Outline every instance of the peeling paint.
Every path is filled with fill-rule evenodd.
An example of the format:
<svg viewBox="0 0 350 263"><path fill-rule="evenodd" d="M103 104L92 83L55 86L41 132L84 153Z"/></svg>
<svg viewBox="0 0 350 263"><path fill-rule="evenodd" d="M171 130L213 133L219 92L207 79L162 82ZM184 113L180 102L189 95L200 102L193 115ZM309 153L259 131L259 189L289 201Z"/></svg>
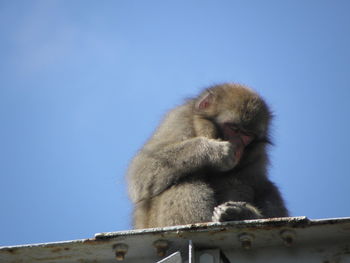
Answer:
<svg viewBox="0 0 350 263"><path fill-rule="evenodd" d="M93 262L100 263L117 262L117 259L126 263L139 262L155 262L178 251L183 255L188 255L188 243L191 239L195 248L195 253L204 249L220 249L231 262L326 262L330 263L339 262L350 262L350 218L345 218L310 220L305 217L294 217L290 218L279 218L237 221L221 223L205 223L159 228L103 233L98 233L92 238L63 242L5 247L0 247L0 262L16 263L27 262L67 263L74 262Z"/></svg>

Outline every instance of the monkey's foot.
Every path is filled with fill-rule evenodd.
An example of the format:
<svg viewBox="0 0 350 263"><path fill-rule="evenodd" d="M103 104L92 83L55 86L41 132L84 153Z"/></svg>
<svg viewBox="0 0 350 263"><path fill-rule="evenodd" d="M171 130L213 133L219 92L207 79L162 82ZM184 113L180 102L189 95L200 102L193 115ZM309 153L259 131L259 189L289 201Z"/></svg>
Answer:
<svg viewBox="0 0 350 263"><path fill-rule="evenodd" d="M229 201L215 207L213 212L212 221L215 222L236 221L234 220L258 219L263 217L262 216L259 210L253 206L248 203L244 202L239 202Z"/></svg>

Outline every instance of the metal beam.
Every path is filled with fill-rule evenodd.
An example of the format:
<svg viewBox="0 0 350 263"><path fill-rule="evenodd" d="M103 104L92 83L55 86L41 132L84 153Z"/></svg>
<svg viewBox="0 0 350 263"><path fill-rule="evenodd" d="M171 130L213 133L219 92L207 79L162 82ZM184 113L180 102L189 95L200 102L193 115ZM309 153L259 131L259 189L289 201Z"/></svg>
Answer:
<svg viewBox="0 0 350 263"><path fill-rule="evenodd" d="M99 262L104 263L121 261L126 263L141 262L157 262L173 253L180 252L175 256L182 255L182 261L189 261L189 254L193 253L191 262L204 263L214 258L214 262L291 262L320 262L327 263L350 262L350 218L325 219L321 220L309 220L305 217L292 217L255 220L236 221L221 223L206 223L160 228L103 233L96 234L95 238L63 242L4 247L0 247L0 262L18 263L25 262L69 263L74 262ZM188 245L191 239L193 244Z"/></svg>

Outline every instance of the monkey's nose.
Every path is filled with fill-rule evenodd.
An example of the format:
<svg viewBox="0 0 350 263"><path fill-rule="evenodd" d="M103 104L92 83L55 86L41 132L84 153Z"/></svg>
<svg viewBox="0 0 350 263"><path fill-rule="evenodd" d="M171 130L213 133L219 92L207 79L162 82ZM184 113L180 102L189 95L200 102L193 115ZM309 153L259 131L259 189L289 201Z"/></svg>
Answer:
<svg viewBox="0 0 350 263"><path fill-rule="evenodd" d="M242 134L240 135L242 136L240 136L244 145L245 146L246 146L250 143L251 143L254 138L253 137L253 136Z"/></svg>

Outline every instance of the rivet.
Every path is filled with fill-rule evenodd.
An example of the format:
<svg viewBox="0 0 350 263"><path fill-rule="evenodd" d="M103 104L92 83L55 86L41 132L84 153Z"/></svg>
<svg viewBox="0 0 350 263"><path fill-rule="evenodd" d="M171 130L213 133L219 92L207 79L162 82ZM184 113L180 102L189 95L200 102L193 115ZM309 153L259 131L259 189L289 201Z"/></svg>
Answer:
<svg viewBox="0 0 350 263"><path fill-rule="evenodd" d="M288 247L292 246L294 242L296 235L294 231L288 230L284 230L280 232L280 235L282 239L284 244Z"/></svg>
<svg viewBox="0 0 350 263"><path fill-rule="evenodd" d="M126 244L120 243L115 245L114 244L113 248L115 251L115 256L118 261L123 261L125 258L125 256L128 250L128 246Z"/></svg>
<svg viewBox="0 0 350 263"><path fill-rule="evenodd" d="M246 249L247 250L251 249L252 245L252 241L254 240L254 236L250 234L246 233L242 233L244 234L239 235L239 240L241 243L242 248Z"/></svg>
<svg viewBox="0 0 350 263"><path fill-rule="evenodd" d="M158 240L153 243L153 244L156 249L156 252L159 257L163 257L165 256L167 251L169 247L169 242L165 240Z"/></svg>

